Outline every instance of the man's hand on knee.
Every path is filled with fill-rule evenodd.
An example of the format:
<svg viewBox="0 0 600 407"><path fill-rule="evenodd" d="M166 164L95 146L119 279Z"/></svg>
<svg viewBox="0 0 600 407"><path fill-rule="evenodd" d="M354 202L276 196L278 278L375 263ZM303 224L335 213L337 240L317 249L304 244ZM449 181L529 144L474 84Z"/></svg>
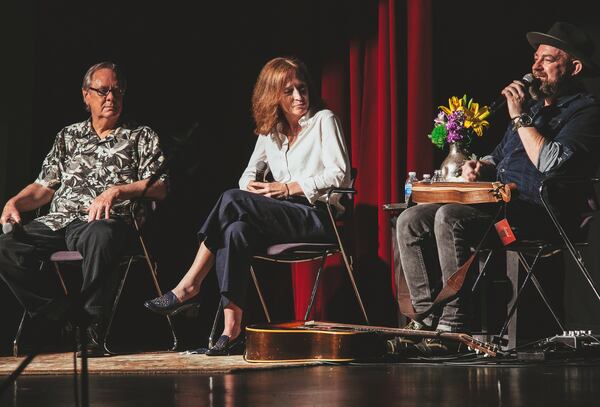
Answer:
<svg viewBox="0 0 600 407"><path fill-rule="evenodd" d="M88 223L97 220L106 219L110 219L110 211L115 201L118 197L119 191L117 187L111 187L95 198L88 209Z"/></svg>

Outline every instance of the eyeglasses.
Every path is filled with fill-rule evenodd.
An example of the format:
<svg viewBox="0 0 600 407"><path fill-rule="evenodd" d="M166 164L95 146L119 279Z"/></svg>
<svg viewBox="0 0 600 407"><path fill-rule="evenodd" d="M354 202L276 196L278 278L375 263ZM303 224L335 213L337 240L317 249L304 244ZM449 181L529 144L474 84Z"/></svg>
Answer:
<svg viewBox="0 0 600 407"><path fill-rule="evenodd" d="M125 93L125 89L117 88L119 87L111 88L96 88L90 87L87 89L95 91L100 97L107 97L110 92L112 92L114 97L119 97L124 95Z"/></svg>

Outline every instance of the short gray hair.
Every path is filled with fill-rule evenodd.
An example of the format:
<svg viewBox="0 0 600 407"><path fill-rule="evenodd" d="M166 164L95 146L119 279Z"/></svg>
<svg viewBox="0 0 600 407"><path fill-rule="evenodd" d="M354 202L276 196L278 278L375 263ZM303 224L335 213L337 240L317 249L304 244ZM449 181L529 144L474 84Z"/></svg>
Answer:
<svg viewBox="0 0 600 407"><path fill-rule="evenodd" d="M108 61L104 61L96 64L90 67L85 74L83 78L82 89L88 90L91 85L91 81L93 74L97 71L101 69L108 69L112 70L115 74L120 87L124 90L126 89L126 80L124 76L116 64L112 62Z"/></svg>

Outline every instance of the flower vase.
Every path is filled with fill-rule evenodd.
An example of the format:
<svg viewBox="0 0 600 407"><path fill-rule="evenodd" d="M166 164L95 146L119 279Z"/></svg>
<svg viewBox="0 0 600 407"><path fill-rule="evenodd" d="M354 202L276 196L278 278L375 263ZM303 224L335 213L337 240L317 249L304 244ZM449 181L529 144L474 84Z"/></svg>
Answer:
<svg viewBox="0 0 600 407"><path fill-rule="evenodd" d="M469 156L468 152L460 143L454 142L456 143L449 143L449 148L450 150L448 155L441 164L441 170L444 181L449 182L464 182L464 179L460 177L462 166Z"/></svg>

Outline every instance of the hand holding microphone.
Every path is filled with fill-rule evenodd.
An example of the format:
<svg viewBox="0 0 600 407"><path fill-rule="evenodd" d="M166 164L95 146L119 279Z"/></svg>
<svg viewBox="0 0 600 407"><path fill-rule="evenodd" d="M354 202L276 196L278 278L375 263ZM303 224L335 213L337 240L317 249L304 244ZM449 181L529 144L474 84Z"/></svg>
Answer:
<svg viewBox="0 0 600 407"><path fill-rule="evenodd" d="M524 111L525 104L529 97L528 87L533 80L532 74L529 74L524 77L522 81L514 81L510 84L501 92L506 98L509 117L513 120L521 115Z"/></svg>
<svg viewBox="0 0 600 407"><path fill-rule="evenodd" d="M13 204L12 205L9 200L5 206L0 217L0 224L2 224L2 230L4 234L8 234L14 232L16 228L20 226L21 217L19 212Z"/></svg>
<svg viewBox="0 0 600 407"><path fill-rule="evenodd" d="M264 182L266 173L268 167L267 163L263 161L259 161L256 166L256 170L255 181L258 182Z"/></svg>
<svg viewBox="0 0 600 407"><path fill-rule="evenodd" d="M19 230L21 227L22 226L18 223L14 223L8 222L3 224L2 225L2 230L3 234L18 233L17 230Z"/></svg>
<svg viewBox="0 0 600 407"><path fill-rule="evenodd" d="M534 80L533 74L529 73L524 75L521 80L515 80L501 91L502 96L495 100L489 107L490 115L495 113L507 104L510 117L512 118L522 113L524 103L528 100L529 96L528 90Z"/></svg>
<svg viewBox="0 0 600 407"><path fill-rule="evenodd" d="M258 189L260 189L265 179L265 175L268 167L267 163L263 161L260 161L256 163L256 168L254 180L249 182L246 188L250 192L257 193Z"/></svg>

